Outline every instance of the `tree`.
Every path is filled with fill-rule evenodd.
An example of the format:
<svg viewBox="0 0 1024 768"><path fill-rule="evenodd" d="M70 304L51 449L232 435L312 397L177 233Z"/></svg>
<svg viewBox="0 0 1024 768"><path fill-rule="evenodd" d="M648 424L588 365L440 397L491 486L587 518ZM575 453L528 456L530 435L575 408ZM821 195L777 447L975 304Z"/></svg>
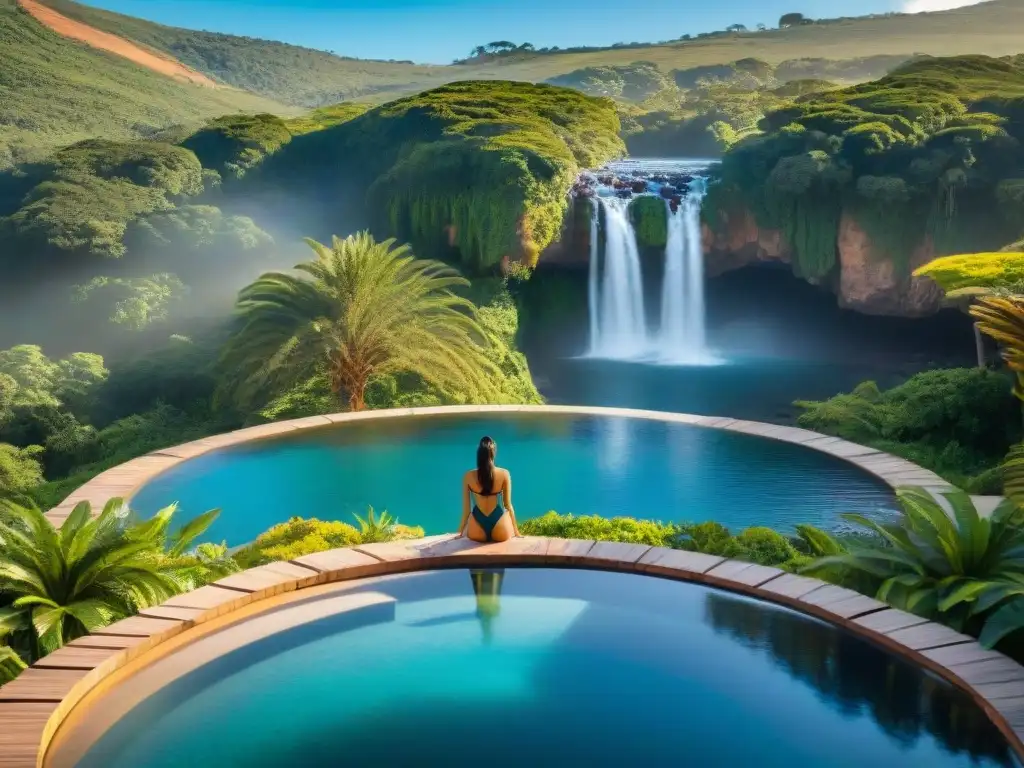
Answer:
<svg viewBox="0 0 1024 768"><path fill-rule="evenodd" d="M32 488L43 482L42 468L38 460L42 450L39 446L35 446L23 449L0 442L0 498L21 496Z"/></svg>
<svg viewBox="0 0 1024 768"><path fill-rule="evenodd" d="M801 13L794 13L796 12L784 14L779 21L779 28L782 29L801 25L806 21L806 17Z"/></svg>
<svg viewBox="0 0 1024 768"><path fill-rule="evenodd" d="M746 26L742 24L732 24L726 28L726 31L739 33L748 31Z"/></svg>
<svg viewBox="0 0 1024 768"><path fill-rule="evenodd" d="M243 404L275 387L292 386L308 380L320 372L326 373L333 394L346 400L351 411L364 409L367 384L376 376L410 373L441 389L452 388L485 396L495 391L494 381L502 374L486 357L486 336L480 325L475 305L452 291L470 283L442 262L414 259L407 244L396 247L393 239L377 243L367 231L342 239L334 237L331 248L308 238L307 242L318 258L295 266L301 274L267 273L240 292L237 308L241 328L226 346L222 359L226 371L236 372L230 386Z"/></svg>
<svg viewBox="0 0 1024 768"><path fill-rule="evenodd" d="M766 31L767 28L765 24L759 22L756 26L756 30L760 32L761 31Z"/></svg>
<svg viewBox="0 0 1024 768"><path fill-rule="evenodd" d="M0 501L0 539L5 544L0 552L0 593L12 601L0 610L0 642L10 636L12 646L26 648L28 658L39 658L71 640L116 620L163 601L237 568L218 547L212 557L185 557L196 538L204 533L216 518L218 511L207 512L170 533L175 506L166 507L147 521L135 521L121 499L111 499L95 520L88 502L80 503L57 530L38 508Z"/></svg>
<svg viewBox="0 0 1024 768"><path fill-rule="evenodd" d="M951 516L927 489L909 487L896 490L902 513L897 523L880 523L856 514L842 516L873 535L862 543L853 544L840 553L820 558L803 570L811 574L837 567L858 571L878 581L877 598L893 606L929 618L936 618L960 631L980 630L980 642L990 648L1010 633L1024 627L1024 509L1006 499L988 518L981 517L967 493L958 490L942 494L953 509ZM837 549L844 549L835 541L831 544Z"/></svg>

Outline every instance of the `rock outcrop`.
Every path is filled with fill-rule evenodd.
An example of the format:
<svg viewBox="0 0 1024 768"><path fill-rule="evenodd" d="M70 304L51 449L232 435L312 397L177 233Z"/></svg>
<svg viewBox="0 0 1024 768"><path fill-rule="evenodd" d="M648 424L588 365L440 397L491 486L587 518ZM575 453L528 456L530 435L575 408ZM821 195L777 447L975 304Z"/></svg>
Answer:
<svg viewBox="0 0 1024 768"><path fill-rule="evenodd" d="M900 273L892 261L879 255L869 236L851 215L845 213L841 219L837 240L839 264L838 278L833 286L840 306L867 314L916 317L934 314L942 305L942 290L929 278L915 278ZM713 276L753 264L768 262L792 263L792 250L779 230L761 229L748 211L734 212L721 232L714 232L706 225L702 228L707 274ZM928 241L918 246L910 256L910 272L935 257L932 243Z"/></svg>
<svg viewBox="0 0 1024 768"><path fill-rule="evenodd" d="M744 209L726 218L727 224L723 231L715 232L706 224L702 224L702 237L707 276L714 277L753 264L771 262L791 263L791 250L780 231L760 228L750 213Z"/></svg>
<svg viewBox="0 0 1024 768"><path fill-rule="evenodd" d="M940 308L944 293L931 278L917 278L899 273L891 260L879 256L868 235L853 217L844 213L840 221L838 240L840 271L838 295L840 306L869 314L907 316L913 317L931 315ZM910 272L934 259L936 254L930 238L914 249L910 256Z"/></svg>

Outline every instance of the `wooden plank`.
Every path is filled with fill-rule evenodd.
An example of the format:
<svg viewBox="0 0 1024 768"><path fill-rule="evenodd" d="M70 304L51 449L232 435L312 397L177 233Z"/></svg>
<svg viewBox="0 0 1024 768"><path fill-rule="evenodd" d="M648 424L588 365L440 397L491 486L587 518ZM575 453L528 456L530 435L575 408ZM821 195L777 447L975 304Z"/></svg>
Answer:
<svg viewBox="0 0 1024 768"><path fill-rule="evenodd" d="M758 588L764 591L786 597L797 599L801 598L816 589L826 586L824 582L814 579L787 573L763 584Z"/></svg>
<svg viewBox="0 0 1024 768"><path fill-rule="evenodd" d="M975 642L973 638L955 631L945 626L932 622L905 628L886 633L887 638L913 650L923 650L962 643L971 643Z"/></svg>
<svg viewBox="0 0 1024 768"><path fill-rule="evenodd" d="M552 539L548 546L547 557L550 562L566 562L571 563L585 556L596 543L591 540L567 539Z"/></svg>
<svg viewBox="0 0 1024 768"><path fill-rule="evenodd" d="M884 634L897 630L909 627L917 626L928 623L927 619L896 609L889 609L854 619L856 623L868 629Z"/></svg>
<svg viewBox="0 0 1024 768"><path fill-rule="evenodd" d="M1024 667L1008 658L1000 658L967 663L948 668L962 680L969 685L992 684L1018 682L1024 682Z"/></svg>
<svg viewBox="0 0 1024 768"><path fill-rule="evenodd" d="M139 616L133 616L102 628L92 634L96 636L119 635L133 637L142 637L146 638L166 632L185 628L186 623L178 620L150 618Z"/></svg>
<svg viewBox="0 0 1024 768"><path fill-rule="evenodd" d="M785 572L778 568L756 564L744 563L737 561L727 561L707 572L708 576L724 579L734 583L753 587L757 587L782 575ZM746 566L734 569L731 573L722 569L729 563Z"/></svg>
<svg viewBox="0 0 1024 768"><path fill-rule="evenodd" d="M986 649L978 644L961 644L959 645L947 646L923 651L922 655L943 666L952 669L959 665L980 661L1006 658L1003 654L993 650Z"/></svg>
<svg viewBox="0 0 1024 768"><path fill-rule="evenodd" d="M30 667L22 672L18 677L0 688L0 702L45 702L60 703L75 685L91 672L87 670L44 669L37 667Z"/></svg>
<svg viewBox="0 0 1024 768"><path fill-rule="evenodd" d="M79 638L70 642L67 647L100 648L119 650L133 648L147 641L148 638L139 636L104 636L95 634Z"/></svg>
<svg viewBox="0 0 1024 768"><path fill-rule="evenodd" d="M37 668L90 670L124 652L120 649L95 648L79 646L67 645L37 661L32 667Z"/></svg>
<svg viewBox="0 0 1024 768"><path fill-rule="evenodd" d="M588 551L585 558L589 561L600 561L621 564L625 566L631 565L639 560L652 548L650 545L625 543L605 541L598 541Z"/></svg>
<svg viewBox="0 0 1024 768"><path fill-rule="evenodd" d="M365 570L369 567L376 565L379 561L375 558L357 551L351 548L340 548L303 556L295 559L295 563L313 568L321 572L328 572L343 571L353 569L361 569Z"/></svg>
<svg viewBox="0 0 1024 768"><path fill-rule="evenodd" d="M239 607L248 602L250 598L247 593L241 592L236 590L226 589L212 585L207 585L199 589L173 598L163 603L164 606L197 608L210 610L237 603Z"/></svg>
<svg viewBox="0 0 1024 768"><path fill-rule="evenodd" d="M845 619L852 619L888 610L888 606L884 603L863 595L856 595L848 599L829 603L822 608L835 616Z"/></svg>
<svg viewBox="0 0 1024 768"><path fill-rule="evenodd" d="M36 768L43 735L47 722L56 709L57 703L26 702L24 703L0 703L0 721L3 725L0 729L0 768Z"/></svg>
<svg viewBox="0 0 1024 768"><path fill-rule="evenodd" d="M725 561L722 557L687 551L656 547L648 551L637 563L638 571L659 575L672 575L683 572L695 575L704 574Z"/></svg>

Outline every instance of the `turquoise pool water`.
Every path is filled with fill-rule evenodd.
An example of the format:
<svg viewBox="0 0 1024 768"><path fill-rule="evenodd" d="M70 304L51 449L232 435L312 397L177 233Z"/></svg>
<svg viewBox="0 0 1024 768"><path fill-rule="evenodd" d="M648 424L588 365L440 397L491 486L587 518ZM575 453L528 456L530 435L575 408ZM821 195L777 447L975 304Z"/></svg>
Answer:
<svg viewBox="0 0 1024 768"><path fill-rule="evenodd" d="M163 687L133 708L93 744L78 768L264 767L305 765L499 767L687 765L703 768L826 766L830 768L991 768L1014 765L1003 738L972 702L947 684L838 629L787 610L699 586L640 576L578 570L510 569L478 572L440 571L371 581L353 588L394 596L394 609L345 614L294 627L223 655Z"/></svg>
<svg viewBox="0 0 1024 768"><path fill-rule="evenodd" d="M521 521L551 511L677 521L715 520L736 529L757 525L789 530L801 522L832 528L843 511L879 515L894 508L890 488L848 463L800 446L726 431L631 418L511 413L384 419L308 431L211 453L181 464L142 488L131 505L146 515L171 502L179 502L183 516L192 516L214 507L223 511L207 538L236 545L248 542L272 525L294 516L349 521L372 505L377 511L386 510L405 524L422 526L428 535L454 531L461 515L460 485L463 472L474 466L476 445L483 434L490 434L498 443L498 463L512 470L514 507Z"/></svg>

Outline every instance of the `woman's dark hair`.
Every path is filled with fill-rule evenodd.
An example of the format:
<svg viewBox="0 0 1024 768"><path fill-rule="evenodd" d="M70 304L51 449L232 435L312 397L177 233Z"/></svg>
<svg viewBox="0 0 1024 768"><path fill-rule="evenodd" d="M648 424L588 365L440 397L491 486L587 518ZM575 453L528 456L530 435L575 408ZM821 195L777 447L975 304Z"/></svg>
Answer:
<svg viewBox="0 0 1024 768"><path fill-rule="evenodd" d="M496 445L494 441L488 436L484 436L480 441L477 451L477 476L481 489L484 494L490 494L493 488L494 480Z"/></svg>

